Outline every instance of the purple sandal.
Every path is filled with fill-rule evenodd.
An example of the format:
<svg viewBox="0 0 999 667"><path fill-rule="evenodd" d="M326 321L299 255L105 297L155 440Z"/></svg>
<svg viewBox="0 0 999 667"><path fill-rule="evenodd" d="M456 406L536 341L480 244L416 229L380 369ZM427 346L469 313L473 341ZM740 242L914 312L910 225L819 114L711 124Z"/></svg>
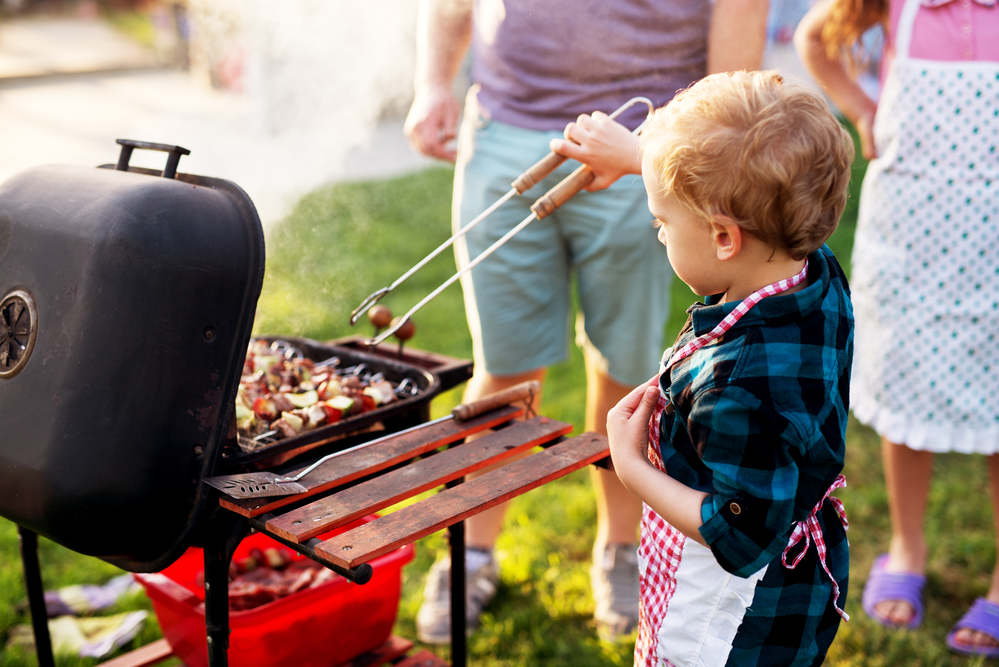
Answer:
<svg viewBox="0 0 999 667"><path fill-rule="evenodd" d="M879 623L888 627L903 627L913 630L921 624L924 610L922 592L926 579L925 575L910 573L890 573L883 571L888 555L883 553L874 561L864 588L862 598L862 606L867 615ZM913 607L915 614L907 624L899 625L891 623L875 612L875 606L887 600L896 600L908 603Z"/></svg>
<svg viewBox="0 0 999 667"><path fill-rule="evenodd" d="M999 605L990 602L983 598L978 598L964 616L956 623L951 631L947 636L946 642L949 648L956 652L969 655L981 655L991 658L999 657L999 647L974 646L961 643L956 640L956 634L959 629L969 629L985 633L991 637L999 639Z"/></svg>

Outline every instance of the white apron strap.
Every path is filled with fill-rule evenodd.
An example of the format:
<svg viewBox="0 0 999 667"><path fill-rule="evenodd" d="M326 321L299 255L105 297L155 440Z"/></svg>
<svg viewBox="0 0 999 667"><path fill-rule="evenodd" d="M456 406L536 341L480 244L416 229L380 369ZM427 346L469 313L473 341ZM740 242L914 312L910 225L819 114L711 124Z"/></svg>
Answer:
<svg viewBox="0 0 999 667"><path fill-rule="evenodd" d="M920 0L904 0L903 8L898 23L896 30L895 42L895 59L909 59L913 29L916 16L922 4Z"/></svg>

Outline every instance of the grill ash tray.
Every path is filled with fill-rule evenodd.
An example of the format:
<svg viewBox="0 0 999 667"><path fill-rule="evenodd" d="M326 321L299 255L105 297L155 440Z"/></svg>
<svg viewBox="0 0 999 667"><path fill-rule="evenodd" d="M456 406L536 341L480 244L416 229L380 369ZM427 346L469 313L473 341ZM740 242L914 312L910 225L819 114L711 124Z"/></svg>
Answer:
<svg viewBox="0 0 999 667"><path fill-rule="evenodd" d="M226 440L214 474L226 474L232 471L269 468L283 463L310 450L337 442L340 449L370 438L373 433L396 430L423 421L431 399L441 391L441 381L434 372L405 362L353 349L302 338L282 336L259 336L254 339L270 342L282 341L303 353L305 357L317 363L336 357L341 361L335 367L340 370L363 365L365 373L379 373L396 388L407 381L406 386L411 388L412 394L399 396L394 400L373 409L297 435L264 443L251 451L247 451L234 440Z"/></svg>

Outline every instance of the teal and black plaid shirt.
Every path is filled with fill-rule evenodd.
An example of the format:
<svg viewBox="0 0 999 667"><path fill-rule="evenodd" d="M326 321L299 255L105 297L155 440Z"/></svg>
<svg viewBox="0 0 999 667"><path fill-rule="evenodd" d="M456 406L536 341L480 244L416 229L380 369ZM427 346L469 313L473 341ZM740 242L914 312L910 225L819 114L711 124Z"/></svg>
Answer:
<svg viewBox="0 0 999 667"><path fill-rule="evenodd" d="M809 256L808 286L797 292L766 297L739 320L732 329L662 375L659 383L676 408L660 419L661 458L664 471L678 481L709 494L701 508L703 524L700 531L722 568L744 578L770 564L737 635L728 665L820 665L841 621L832 604L832 584L820 565L814 544L794 571L784 567L780 560L796 521L804 521L843 469L853 338L853 317L847 281L831 251L825 246ZM818 515L828 551L827 564L840 586L839 606L845 605L850 556L845 531L829 501ZM735 306L695 304L675 347L713 329Z"/></svg>

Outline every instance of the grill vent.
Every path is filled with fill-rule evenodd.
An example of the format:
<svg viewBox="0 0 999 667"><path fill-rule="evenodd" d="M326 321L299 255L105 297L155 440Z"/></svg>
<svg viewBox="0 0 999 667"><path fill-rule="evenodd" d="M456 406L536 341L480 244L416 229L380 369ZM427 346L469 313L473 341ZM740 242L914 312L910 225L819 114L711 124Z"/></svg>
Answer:
<svg viewBox="0 0 999 667"><path fill-rule="evenodd" d="M24 367L32 352L37 330L37 311L34 301L28 293L20 290L15 290L6 295L0 303L0 379L8 379L17 375Z"/></svg>

